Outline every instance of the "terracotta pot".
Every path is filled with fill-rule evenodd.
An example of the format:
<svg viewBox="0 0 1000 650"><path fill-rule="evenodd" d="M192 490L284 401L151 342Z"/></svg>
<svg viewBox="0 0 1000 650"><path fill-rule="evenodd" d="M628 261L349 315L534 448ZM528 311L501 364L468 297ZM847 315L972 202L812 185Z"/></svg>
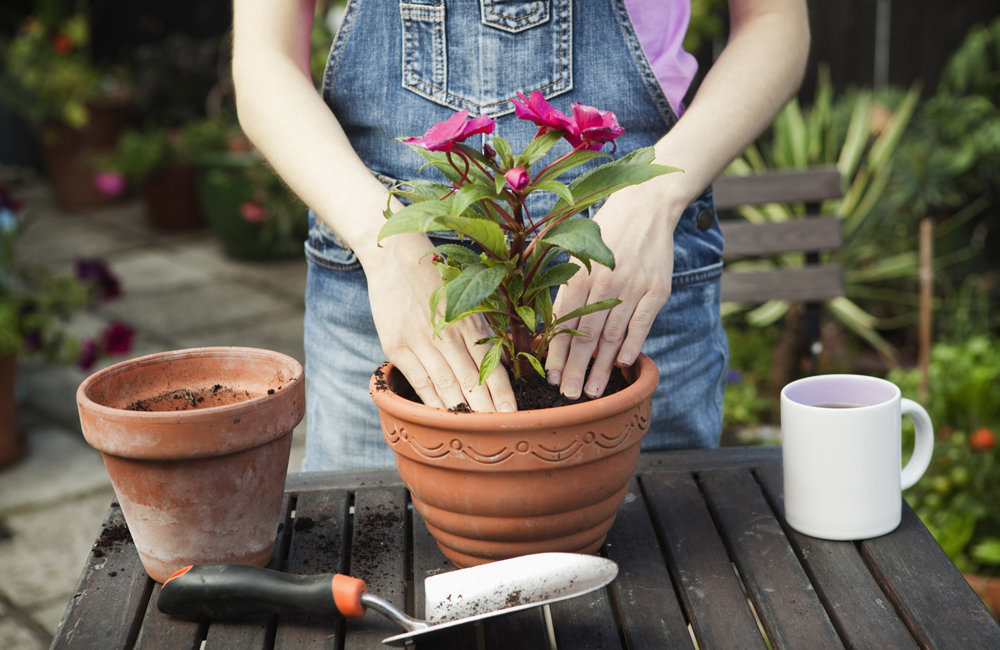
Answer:
<svg viewBox="0 0 1000 650"><path fill-rule="evenodd" d="M1000 620L1000 577L984 576L972 574L963 574L966 579L983 601L994 617Z"/></svg>
<svg viewBox="0 0 1000 650"><path fill-rule="evenodd" d="M379 411L384 437L395 453L398 471L411 492L412 500L444 554L460 568L524 554L551 551L590 553L599 549L625 496L639 456L639 444L648 427L652 393L660 378L654 362L644 355L625 374L631 385L615 394L568 406L511 413L454 413L413 402L396 393L406 380L391 364L385 364L372 376L370 391Z"/></svg>
<svg viewBox="0 0 1000 650"><path fill-rule="evenodd" d="M222 347L163 352L122 362L95 373L81 384L76 395L83 432L88 443L100 450L126 521L146 572L160 583L177 570L189 564L219 562L265 565L270 559L276 534L293 430L304 414L304 374L300 363L284 354L248 348Z"/></svg>
<svg viewBox="0 0 1000 650"><path fill-rule="evenodd" d="M101 156L110 153L116 145L118 137L127 124L128 102L122 99L109 99L88 106L88 122L80 129L74 129L64 124L52 123L46 125L43 141L43 154L47 173L52 184L55 198L60 207L70 210L87 209L108 205L116 201L117 197L108 196L99 191L95 184L95 176L99 170L98 161Z"/></svg>
<svg viewBox="0 0 1000 650"><path fill-rule="evenodd" d="M14 464L24 456L27 450L27 440L23 432L18 428L15 390L17 358L13 353L0 356L0 468Z"/></svg>
<svg viewBox="0 0 1000 650"><path fill-rule="evenodd" d="M168 165L152 175L141 184L141 194L147 217L154 227L165 230L178 230L198 228L205 224L200 200L197 189L195 169L192 165Z"/></svg>

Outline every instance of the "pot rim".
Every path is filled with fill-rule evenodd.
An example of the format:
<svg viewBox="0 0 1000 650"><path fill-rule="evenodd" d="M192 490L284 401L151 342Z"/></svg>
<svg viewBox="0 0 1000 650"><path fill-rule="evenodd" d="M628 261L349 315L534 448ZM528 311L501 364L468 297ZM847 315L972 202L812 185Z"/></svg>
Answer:
<svg viewBox="0 0 1000 650"><path fill-rule="evenodd" d="M424 419L431 412L445 415L435 424L438 428L450 430L484 430L498 428L497 417L503 415L503 425L498 425L507 431L536 428L541 414L559 418L560 422L567 425L591 421L606 416L610 405L615 404L614 411L625 410L641 403L654 391L659 381L659 372L654 361L643 352L633 365L622 370L627 374L634 373L634 380L624 389L597 399L556 407L502 413L488 412L450 412L402 397L390 389L377 386L380 380L380 373L384 376L399 370L390 362L386 361L373 374L370 380L370 394L377 407L403 420Z"/></svg>
<svg viewBox="0 0 1000 650"><path fill-rule="evenodd" d="M260 348L233 346L212 346L196 348L188 348L158 352L118 362L92 374L81 382L76 393L78 406L92 411L107 419L124 419L139 417L144 419L193 421L218 417L225 412L253 408L257 405L292 393L291 388L304 380L304 368L296 359L284 353ZM281 362L288 368L289 378L282 386L282 390L269 395L260 395L234 403L181 411L136 411L109 406L93 400L89 394L95 385L122 373L139 368L149 367L181 359L209 358L210 357L251 358Z"/></svg>

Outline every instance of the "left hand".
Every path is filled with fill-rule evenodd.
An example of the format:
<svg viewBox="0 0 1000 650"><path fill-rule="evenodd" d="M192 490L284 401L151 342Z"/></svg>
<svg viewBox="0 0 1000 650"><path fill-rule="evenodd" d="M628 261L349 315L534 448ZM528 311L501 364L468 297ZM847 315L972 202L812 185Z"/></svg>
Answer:
<svg viewBox="0 0 1000 650"><path fill-rule="evenodd" d="M560 387L562 394L574 400L583 392L593 399L603 394L614 365L626 367L634 363L657 315L669 299L673 269L673 229L684 208L665 208L665 203L653 200L644 186L636 186L619 191L610 197L594 218L601 228L602 238L615 255L615 270L594 263L590 275L583 269L559 290L553 308L555 314L564 314L587 304L610 298L622 300L617 306L563 324L579 331L585 336L561 335L552 341L546 358L546 370L549 383ZM589 375L587 369L592 357L595 361Z"/></svg>

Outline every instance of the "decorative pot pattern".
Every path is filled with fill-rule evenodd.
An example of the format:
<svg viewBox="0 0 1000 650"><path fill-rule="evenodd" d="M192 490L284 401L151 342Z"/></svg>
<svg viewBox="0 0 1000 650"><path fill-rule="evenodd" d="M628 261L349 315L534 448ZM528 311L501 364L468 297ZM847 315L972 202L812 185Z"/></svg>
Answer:
<svg viewBox="0 0 1000 650"><path fill-rule="evenodd" d="M301 365L289 356L265 350L222 347L163 352L119 363L92 375L78 388L77 399L84 435L89 444L100 450L125 518L146 572L160 583L185 565L216 562L266 565L270 558L276 535L293 430L304 415L304 375Z"/></svg>
<svg viewBox="0 0 1000 650"><path fill-rule="evenodd" d="M384 438L395 452L398 471L410 490L412 500L444 554L458 566L467 566L518 555L547 551L594 552L600 547L626 494L638 460L640 442L648 427L652 393L658 381L658 372L652 360L645 356L625 374L631 385L619 392L596 400L556 408L508 413L455 413L425 406L399 396L395 391L406 381L391 364L385 364L372 377L371 393L379 409Z"/></svg>

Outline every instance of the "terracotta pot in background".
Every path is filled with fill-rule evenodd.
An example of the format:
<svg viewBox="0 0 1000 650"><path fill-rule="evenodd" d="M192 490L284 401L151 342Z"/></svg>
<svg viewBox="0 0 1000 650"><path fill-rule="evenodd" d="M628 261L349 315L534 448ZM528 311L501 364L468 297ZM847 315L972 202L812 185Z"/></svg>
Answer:
<svg viewBox="0 0 1000 650"><path fill-rule="evenodd" d="M591 553L600 547L625 496L638 460L641 440L648 426L652 394L660 378L654 362L644 355L625 373L630 385L619 392L592 401L554 408L506 413L454 413L413 402L396 393L406 381L391 364L384 364L372 377L370 389L379 412L385 440L395 451L398 471L411 493L412 500L444 554L460 568L524 554L551 551Z"/></svg>
<svg viewBox="0 0 1000 650"><path fill-rule="evenodd" d="M284 354L258 349L220 347L163 352L122 362L95 373L80 385L76 397L86 442L100 450L126 521L146 572L160 583L177 570L190 564L221 562L265 565L270 559L276 535L293 430L304 415L304 374L300 363Z"/></svg>
<svg viewBox="0 0 1000 650"><path fill-rule="evenodd" d="M164 230L178 230L198 228L204 225L203 211L197 188L195 167L191 165L169 165L145 179L140 189L147 217L154 227Z"/></svg>
<svg viewBox="0 0 1000 650"><path fill-rule="evenodd" d="M88 106L88 121L81 129L75 129L63 124L46 124L43 142L43 154L47 173L52 184L56 201L62 208L72 210L93 208L107 205L115 201L118 197L110 197L97 190L94 179L99 170L97 158L112 151L127 123L129 102L124 98L111 98Z"/></svg>
<svg viewBox="0 0 1000 650"><path fill-rule="evenodd" d="M1000 620L1000 577L983 576L972 574L963 574L967 581L972 587L984 602L994 617Z"/></svg>
<svg viewBox="0 0 1000 650"><path fill-rule="evenodd" d="M17 360L16 354L8 354L0 356L0 468L14 464L24 456L27 450L27 441L25 435L18 427L16 398L15 391Z"/></svg>

